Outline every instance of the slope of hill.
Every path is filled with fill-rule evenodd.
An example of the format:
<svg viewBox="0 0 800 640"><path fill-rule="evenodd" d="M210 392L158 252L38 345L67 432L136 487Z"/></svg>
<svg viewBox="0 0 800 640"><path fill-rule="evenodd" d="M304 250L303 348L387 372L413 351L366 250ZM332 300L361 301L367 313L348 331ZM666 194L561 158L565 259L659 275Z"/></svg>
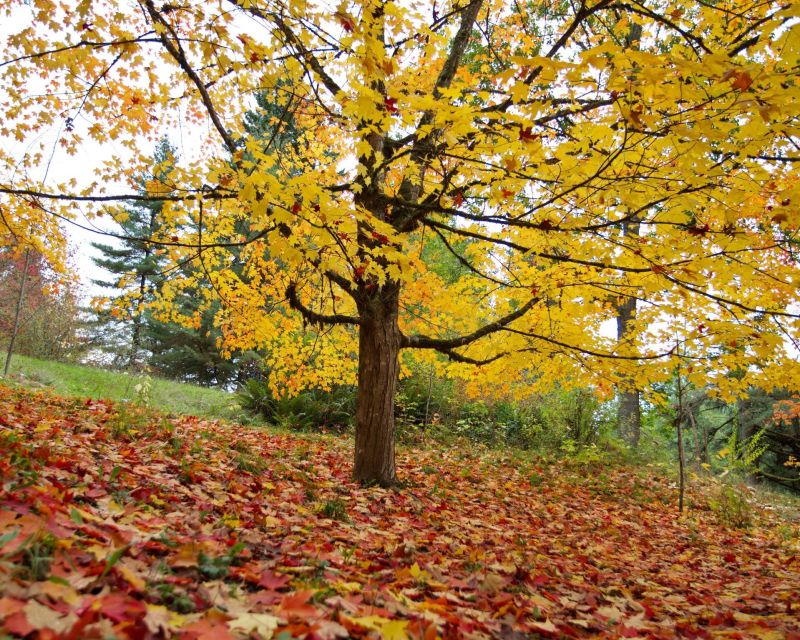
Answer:
<svg viewBox="0 0 800 640"><path fill-rule="evenodd" d="M149 387L144 394L136 388L146 377L85 365L45 360L14 354L10 371L11 379L24 386L35 388L48 388L59 394L89 397L96 399L125 400L143 399L143 394L151 406L170 412L185 413L207 417L231 417L237 413L231 408L232 394L221 389L205 387L152 376L147 377Z"/></svg>
<svg viewBox="0 0 800 640"><path fill-rule="evenodd" d="M577 472L553 466L512 463L508 456L455 449L400 450L399 468L408 485L401 492L361 487L350 482L352 445L348 439L299 437L187 417L169 417L125 404L62 397L0 387L0 633L12 638L179 638L190 640L245 638L572 638L800 638L800 552L797 528L777 527L762 513L747 531L722 527L699 495L689 516L677 516L674 492L663 481L632 469L593 466Z"/></svg>

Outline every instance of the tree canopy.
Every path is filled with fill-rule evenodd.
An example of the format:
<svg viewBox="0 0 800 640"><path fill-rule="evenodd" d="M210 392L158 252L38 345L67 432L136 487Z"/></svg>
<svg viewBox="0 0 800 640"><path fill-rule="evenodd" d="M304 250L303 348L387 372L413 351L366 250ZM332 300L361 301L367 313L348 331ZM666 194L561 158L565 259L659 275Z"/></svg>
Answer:
<svg viewBox="0 0 800 640"><path fill-rule="evenodd" d="M197 260L196 275L210 280L207 303L222 301L218 318L231 348L269 347L284 386L358 378L355 478L369 482L394 483L393 402L401 349L414 348L447 356L439 365L473 380L475 390L574 378L600 387L668 378L680 359L692 379L712 381L718 393L732 398L750 385L800 387L795 345L798 333L796 240L798 215L800 9L780 2L548 1L525 3L479 0L433 3L375 1L331 3L258 0L181 3L15 1L4 10L21 27L7 38L0 69L1 135L29 144L21 158L2 151L1 201L9 234L27 215L47 224L73 215L77 206L112 217L124 209L116 204L143 198L123 187L144 170L152 140L178 126L203 144L194 161L172 168L147 196L161 200L164 224L149 241L174 263ZM50 150L40 136L55 129L63 152L99 154L103 162L89 178L48 186L35 179ZM269 139L246 137L247 113L264 90L281 95ZM626 299L637 300L638 311L619 343L601 329ZM452 255L462 269L445 278L423 258L431 241ZM191 282L178 276L164 283L162 310ZM302 334L300 321L320 328L311 344ZM297 133L291 146L280 143L287 128Z"/></svg>

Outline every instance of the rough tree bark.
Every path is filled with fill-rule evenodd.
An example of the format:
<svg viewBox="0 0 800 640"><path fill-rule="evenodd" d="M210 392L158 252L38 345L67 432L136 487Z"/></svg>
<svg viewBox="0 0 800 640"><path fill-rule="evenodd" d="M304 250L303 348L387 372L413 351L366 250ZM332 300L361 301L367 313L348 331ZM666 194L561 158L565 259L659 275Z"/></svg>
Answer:
<svg viewBox="0 0 800 640"><path fill-rule="evenodd" d="M358 385L356 416L354 479L365 484L376 484L386 487L396 485L394 441L395 433L394 402L399 370L400 334L398 325L399 303L399 286L395 283L389 283L379 289L375 295L369 297L359 310L360 315Z"/></svg>
<svg viewBox="0 0 800 640"><path fill-rule="evenodd" d="M636 389L622 389L619 393L619 404L617 414L617 422L619 431L626 442L634 448L638 447L641 431L640 391ZM616 306L617 318L617 338L620 343L627 339L632 329L632 324L635 319L636 309L636 298L628 297Z"/></svg>
<svg viewBox="0 0 800 640"><path fill-rule="evenodd" d="M617 425L620 433L628 445L634 448L638 447L641 431L640 389L632 388L633 380L626 380L627 384L619 392L619 404L617 412ZM623 342L630 339L636 317L637 301L635 297L631 296L622 298L616 305L617 342ZM631 240L635 242L639 239L640 225L639 219L635 217L630 220L624 222L622 226L623 241Z"/></svg>
<svg viewBox="0 0 800 640"><path fill-rule="evenodd" d="M619 392L619 404L617 414L617 425L620 433L629 446L637 449L641 433L641 394L639 389L622 388ZM620 343L628 339L633 329L633 323L636 317L637 301L635 297L626 297L616 305L617 339ZM640 223L639 218L635 216L623 223L622 230L623 242L630 239L634 241L638 240L640 229ZM642 26L633 23L625 39L626 47L638 50L642 35Z"/></svg>

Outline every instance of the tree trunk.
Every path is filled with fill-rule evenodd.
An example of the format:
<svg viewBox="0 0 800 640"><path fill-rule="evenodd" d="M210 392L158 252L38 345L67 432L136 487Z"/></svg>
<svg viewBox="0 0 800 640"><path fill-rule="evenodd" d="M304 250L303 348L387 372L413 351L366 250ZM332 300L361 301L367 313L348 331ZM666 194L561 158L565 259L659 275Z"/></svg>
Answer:
<svg viewBox="0 0 800 640"><path fill-rule="evenodd" d="M641 432L641 422L640 393L639 389L619 391L619 403L617 417L617 424L619 432L627 444L633 448L638 448ZM617 340L621 342L629 338L636 315L637 302L635 297L626 297L616 305L617 335ZM635 216L623 223L622 228L623 241L631 240L635 241L639 238L640 224L639 218ZM638 51L642 35L642 26L637 24L632 24L628 33L625 38L625 47Z"/></svg>
<svg viewBox="0 0 800 640"><path fill-rule="evenodd" d="M618 428L623 438L627 444L634 448L638 447L641 431L640 391L636 390L631 391L621 391L619 395L619 403L617 415Z"/></svg>
<svg viewBox="0 0 800 640"><path fill-rule="evenodd" d="M617 422L619 431L626 443L634 448L638 447L641 431L640 391L636 389L626 389L619 392L619 403L617 415ZM631 330L631 326L636 314L636 298L628 297L616 305L617 338L620 342L628 338ZM626 235L630 232L626 228ZM639 235L637 229L635 235Z"/></svg>
<svg viewBox="0 0 800 640"><path fill-rule="evenodd" d="M397 484L394 444L395 433L394 410L395 394L399 371L400 333L398 325L399 301L399 284L387 283L373 294L364 296L359 312L361 323L359 333L359 357L355 444L354 479L366 485L377 485L389 487Z"/></svg>

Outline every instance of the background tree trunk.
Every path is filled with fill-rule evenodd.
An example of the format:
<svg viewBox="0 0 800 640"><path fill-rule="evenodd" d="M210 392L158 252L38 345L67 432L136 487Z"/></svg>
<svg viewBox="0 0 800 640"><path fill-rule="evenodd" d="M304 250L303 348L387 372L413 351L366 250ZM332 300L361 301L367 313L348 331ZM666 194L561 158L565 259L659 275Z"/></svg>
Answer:
<svg viewBox="0 0 800 640"><path fill-rule="evenodd" d="M627 444L634 448L638 448L641 430L640 389L626 389L619 390L619 403L617 417L618 430ZM635 297L626 297L616 304L617 337L618 343L629 339L636 316L637 301ZM623 238L636 240L639 235L640 224L637 220L623 223Z"/></svg>
<svg viewBox="0 0 800 640"><path fill-rule="evenodd" d="M634 448L638 447L641 431L640 391L636 390L631 391L622 391L619 395L619 403L617 415L618 428L623 438L628 445Z"/></svg>
<svg viewBox="0 0 800 640"><path fill-rule="evenodd" d="M398 325L399 301L399 284L388 283L373 294L364 296L365 302L358 306L361 323L359 334L359 357L355 444L354 479L368 485L375 484L386 487L397 485L394 449L394 410L395 394L399 371L400 333Z"/></svg>
<svg viewBox="0 0 800 640"><path fill-rule="evenodd" d="M617 417L618 430L627 444L634 448L638 448L641 432L640 389L626 389L619 391L619 403ZM636 316L637 300L633 297L627 297L617 304L616 308L617 330L617 338L618 342L628 339ZM637 240L640 232L640 222L636 216L629 220L624 222L622 228L623 242L630 239ZM632 24L625 40L626 48L639 50L642 34L642 26L637 24Z"/></svg>
<svg viewBox="0 0 800 640"><path fill-rule="evenodd" d="M619 404L617 414L617 422L619 431L626 443L632 447L638 447L641 431L640 391L636 389L625 389L619 391ZM620 342L626 339L631 329L631 323L635 319L636 307L636 299L630 297L625 299L616 306L617 316L617 338Z"/></svg>

